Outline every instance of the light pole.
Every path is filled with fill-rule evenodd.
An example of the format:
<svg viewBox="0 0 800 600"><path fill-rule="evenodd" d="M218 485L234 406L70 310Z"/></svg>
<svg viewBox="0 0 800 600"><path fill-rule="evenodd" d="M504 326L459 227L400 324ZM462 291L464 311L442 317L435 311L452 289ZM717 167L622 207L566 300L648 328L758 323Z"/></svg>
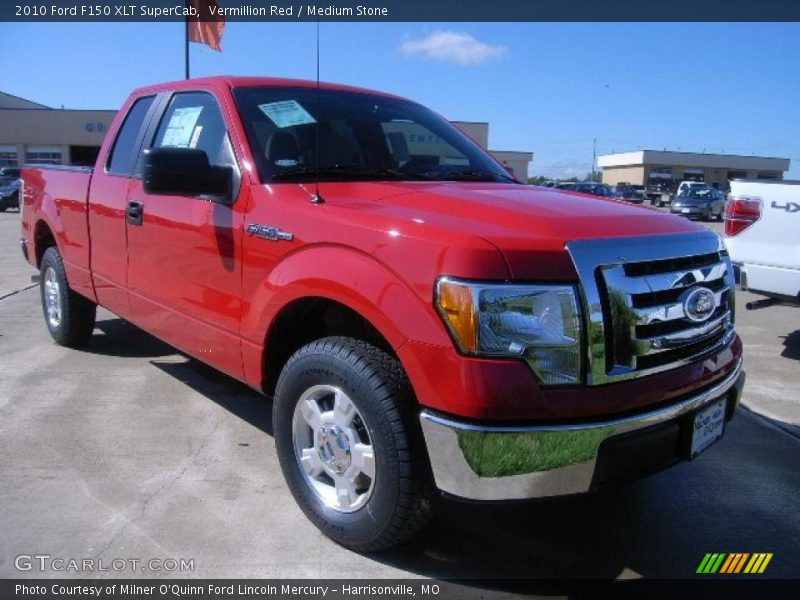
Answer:
<svg viewBox="0 0 800 600"><path fill-rule="evenodd" d="M593 138L593 153L592 164L591 177L591 181L594 182L596 181L596 172L595 168L596 162L596 138Z"/></svg>

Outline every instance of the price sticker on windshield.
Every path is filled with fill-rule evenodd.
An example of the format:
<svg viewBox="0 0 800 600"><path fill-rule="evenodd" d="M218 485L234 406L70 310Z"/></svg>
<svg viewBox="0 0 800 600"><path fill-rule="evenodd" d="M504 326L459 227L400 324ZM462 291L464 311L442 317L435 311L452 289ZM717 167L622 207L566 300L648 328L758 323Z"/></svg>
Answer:
<svg viewBox="0 0 800 600"><path fill-rule="evenodd" d="M259 109L279 128L283 128L301 125L316 123L315 119L295 100L289 100L285 101L273 102L258 105Z"/></svg>

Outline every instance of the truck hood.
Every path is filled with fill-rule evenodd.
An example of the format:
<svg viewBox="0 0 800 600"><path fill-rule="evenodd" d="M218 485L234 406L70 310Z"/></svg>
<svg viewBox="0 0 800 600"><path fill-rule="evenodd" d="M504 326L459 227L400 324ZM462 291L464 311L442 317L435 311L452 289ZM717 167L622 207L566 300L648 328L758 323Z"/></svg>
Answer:
<svg viewBox="0 0 800 600"><path fill-rule="evenodd" d="M327 202L359 211L364 210L384 217L378 221L395 234L416 237L431 236L453 244L453 234L477 236L497 247L504 256L512 279L575 279L574 267L565 250L565 244L571 240L683 233L701 233L704 229L682 218L669 215L652 208L571 192L524 185L488 183L448 182L390 182L386 183L326 183L321 185L321 193Z"/></svg>

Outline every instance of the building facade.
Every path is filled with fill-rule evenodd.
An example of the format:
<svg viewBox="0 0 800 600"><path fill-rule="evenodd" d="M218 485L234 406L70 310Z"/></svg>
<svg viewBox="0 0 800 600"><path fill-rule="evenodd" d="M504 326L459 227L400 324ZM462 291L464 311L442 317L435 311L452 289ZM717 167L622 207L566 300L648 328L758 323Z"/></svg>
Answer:
<svg viewBox="0 0 800 600"><path fill-rule="evenodd" d="M727 190L729 181L733 179L753 179L776 180L782 179L784 172L789 170L790 159L782 158L645 150L604 155L598 156L598 165L602 170L602 181L611 185L625 182L650 188L658 185L674 190L681 181L703 181L716 188Z"/></svg>
<svg viewBox="0 0 800 600"><path fill-rule="evenodd" d="M451 123L458 128L482 147L488 151L496 160L502 164L516 177L522 182L527 183L529 170L530 165L533 159L533 153L524 151L510 151L488 150L489 127L489 123L485 122L472 122L454 121Z"/></svg>
<svg viewBox="0 0 800 600"><path fill-rule="evenodd" d="M56 109L0 92L0 166L17 166L28 163L93 165L105 135L115 115L116 110L82 110Z"/></svg>

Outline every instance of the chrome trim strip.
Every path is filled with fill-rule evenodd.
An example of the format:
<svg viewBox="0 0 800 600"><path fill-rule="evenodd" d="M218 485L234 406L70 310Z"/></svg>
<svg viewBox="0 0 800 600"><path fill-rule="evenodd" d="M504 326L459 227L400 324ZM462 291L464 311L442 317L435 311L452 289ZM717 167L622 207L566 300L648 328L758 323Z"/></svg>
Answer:
<svg viewBox="0 0 800 600"><path fill-rule="evenodd" d="M719 329L729 323L731 315L727 312L714 320L697 327L689 328L673 333L647 338L636 338L637 354L641 356L657 351L668 349L678 348L694 342L700 342L717 334Z"/></svg>
<svg viewBox="0 0 800 600"><path fill-rule="evenodd" d="M700 283L707 283L724 278L728 269L727 265L723 262L698 268L688 268L684 270L637 276L628 276L624 274L624 270L621 266L617 269L622 272L619 278L619 289L630 294L637 294L688 287ZM688 257L695 253L688 253ZM637 260L633 258L629 260Z"/></svg>
<svg viewBox="0 0 800 600"><path fill-rule="evenodd" d="M741 358L730 374L707 390L668 407L634 416L592 423L520 427L506 426L485 426L455 421L423 409L419 416L436 484L440 490L464 498L478 500L501 500L533 498L586 492L590 489L600 444L608 438L673 420L727 394L734 386L742 373ZM493 474L499 464L503 474ZM514 449L520 449L520 455L513 456Z"/></svg>
<svg viewBox="0 0 800 600"><path fill-rule="evenodd" d="M684 302L676 302L668 304L652 306L644 308L632 309L638 318L637 325L646 325L658 322L662 322L685 318L686 316ZM715 309L719 307L722 303L725 295L731 290L726 287L714 293Z"/></svg>

